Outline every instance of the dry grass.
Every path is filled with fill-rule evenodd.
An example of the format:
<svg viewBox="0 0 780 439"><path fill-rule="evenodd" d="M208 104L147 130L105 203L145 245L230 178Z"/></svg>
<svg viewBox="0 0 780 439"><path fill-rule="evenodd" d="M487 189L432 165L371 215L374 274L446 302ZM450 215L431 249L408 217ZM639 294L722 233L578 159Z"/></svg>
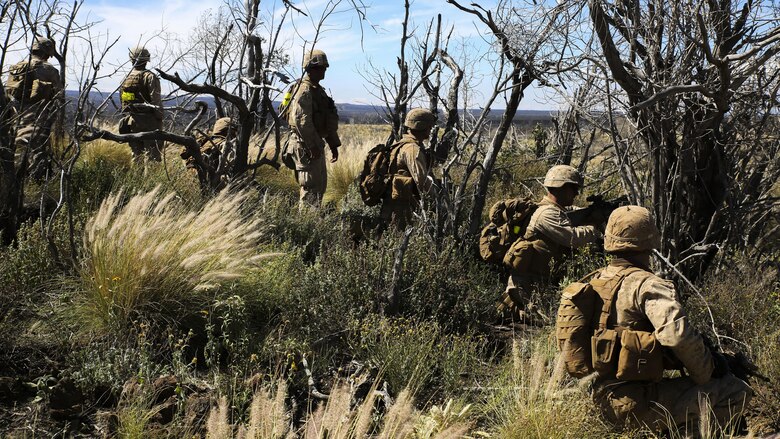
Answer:
<svg viewBox="0 0 780 439"><path fill-rule="evenodd" d="M105 162L116 167L120 167L129 168L132 161L132 154L130 148L127 144L122 144L102 139L100 139L84 144L83 149L79 158L79 162L84 164L93 165L101 161Z"/></svg>
<svg viewBox="0 0 780 439"><path fill-rule="evenodd" d="M609 429L599 420L585 391L573 385L567 378L564 365L556 351L551 337L542 337L535 340L513 341L511 360L505 365L504 375L492 387L493 394L488 401L486 418L496 421L493 428L496 438L535 438L539 439L585 437L609 437Z"/></svg>
<svg viewBox="0 0 780 439"><path fill-rule="evenodd" d="M227 401L223 398L212 410L206 424L208 438L233 438L244 439L276 439L290 437L299 437L309 439L327 438L332 439L360 439L370 437L389 439L405 438L414 439L438 439L464 437L471 429L471 422L467 419L470 406L462 406L451 401L443 408L433 407L428 413L422 414L415 409L412 393L407 389L402 391L383 417L375 409L377 397L374 386L365 401L352 408L352 394L349 384L339 382L331 392L327 401L308 413L300 430L296 432L289 430L290 414L284 404L287 388L281 380L273 393L268 389L259 390L254 396L247 425L231 425Z"/></svg>
<svg viewBox="0 0 780 439"><path fill-rule="evenodd" d="M224 191L197 210L191 211L176 202L174 194L161 195L159 188L144 194L136 195L123 204L124 197L121 192L108 197L94 216L87 222L83 239L86 258L81 274L85 317L101 326L123 325L136 312L154 307L154 312L164 312L166 306L186 304L198 299L198 294L239 277L261 256L256 254L256 244L261 235L260 222L257 218L249 218L241 212L241 205L247 198L246 194L234 194Z"/></svg>

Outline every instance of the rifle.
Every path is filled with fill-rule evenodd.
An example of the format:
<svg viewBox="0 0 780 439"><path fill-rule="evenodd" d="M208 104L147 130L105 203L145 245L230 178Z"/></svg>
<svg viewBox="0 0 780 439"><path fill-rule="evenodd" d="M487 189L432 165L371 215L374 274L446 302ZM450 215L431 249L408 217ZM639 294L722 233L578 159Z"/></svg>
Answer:
<svg viewBox="0 0 780 439"><path fill-rule="evenodd" d="M610 214L617 208L628 203L628 198L623 196L610 200L605 200L603 195L590 195L585 199L590 203L587 207L567 212L567 215L572 224L576 226L581 225L601 225L605 224Z"/></svg>
<svg viewBox="0 0 780 439"><path fill-rule="evenodd" d="M749 382L750 377L754 377L768 383L771 382L769 378L760 373L757 365L752 361L741 351L720 350L707 336L702 335L705 345L710 351L713 356L717 369L713 372L713 376L717 378L729 372L744 382Z"/></svg>

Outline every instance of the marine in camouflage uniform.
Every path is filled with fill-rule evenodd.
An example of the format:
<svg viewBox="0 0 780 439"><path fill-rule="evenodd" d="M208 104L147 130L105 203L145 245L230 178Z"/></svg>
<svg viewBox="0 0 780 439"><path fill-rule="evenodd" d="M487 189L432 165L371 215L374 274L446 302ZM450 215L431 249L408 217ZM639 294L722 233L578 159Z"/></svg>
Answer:
<svg viewBox="0 0 780 439"><path fill-rule="evenodd" d="M288 123L291 129L288 148L292 153L295 164L296 179L300 186L300 196L301 204L306 203L316 207L320 205L327 186L327 172L324 151L326 142L331 152L331 163L336 162L338 158L338 148L341 144L338 132L338 113L334 102L320 85L320 81L324 79L326 70L329 66L326 54L319 50L313 50L304 57L303 67L306 73L302 79L294 85L289 97L285 97L288 106L285 111Z"/></svg>
<svg viewBox="0 0 780 439"><path fill-rule="evenodd" d="M129 57L133 64L133 70L127 75L120 88L122 107L122 111L125 115L120 121L118 128L119 134L125 134L162 130L163 114L161 95L161 88L159 78L145 67L150 59L150 54L148 50L142 47L137 47L129 51ZM155 161L161 161L162 141L147 140L128 142L132 152L134 162L138 163L142 161L144 156Z"/></svg>
<svg viewBox="0 0 780 439"><path fill-rule="evenodd" d="M16 114L9 119L16 130L14 142L17 161L26 155L29 173L35 178L40 179L44 177L49 167L50 137L51 129L56 117L57 102L61 96L63 87L58 70L46 60L55 54L55 44L51 39L37 36L31 48L30 58L14 65L9 70L9 76L5 84L5 91L11 111Z"/></svg>
<svg viewBox="0 0 780 439"><path fill-rule="evenodd" d="M552 269L576 249L601 240L602 234L593 225L573 225L566 213L576 209L572 205L582 186L582 177L576 169L567 165L555 165L546 173L544 184L548 192L531 218L524 236L525 240L535 242L533 255L529 270L525 272L513 271L509 273L508 283L499 309L508 312L509 317L521 320L539 317L546 318L532 301L535 288L550 277Z"/></svg>
<svg viewBox="0 0 780 439"><path fill-rule="evenodd" d="M429 138L436 121L435 115L429 109L411 109L405 118L404 125L408 130L392 148L390 154L390 164L389 173L392 177L380 211L380 217L385 227L390 224L394 224L397 228L403 230L411 221L413 212L421 200L421 195L426 193L430 190L432 183L429 174L432 164L432 158L427 154L424 143Z"/></svg>
<svg viewBox="0 0 780 439"><path fill-rule="evenodd" d="M650 252L660 245L659 233L648 210L638 206L626 206L616 209L610 216L606 227L604 249L614 257L610 264L595 276L608 281L626 267L638 267L642 269L627 276L616 294L614 310L616 317L615 326L653 333L658 343L670 352L687 372L683 377L663 379L659 382L617 380L615 376L597 376L593 385L593 399L604 416L617 425L632 428L647 426L654 430L664 430L674 426L698 421L702 410L711 410L711 414L723 425L740 412L752 397L752 391L746 383L728 372L727 365L715 361L701 336L691 325L678 299L673 283L650 273ZM710 406L700 408L699 401L706 397Z"/></svg>
<svg viewBox="0 0 780 439"><path fill-rule="evenodd" d="M227 145L235 139L238 127L230 117L224 117L215 121L210 135L200 134L197 139L204 162L210 166L214 171L218 171L222 160L227 163L222 163L223 168L234 159L234 149L228 146L228 151L223 150ZM180 154L181 158L185 161L185 166L187 169L197 173L198 170L194 159L189 153L186 148L183 148ZM217 180L209 182L214 189L221 189L226 182ZM219 180L220 176L216 174L208 175L208 178ZM206 176L207 172L202 175Z"/></svg>

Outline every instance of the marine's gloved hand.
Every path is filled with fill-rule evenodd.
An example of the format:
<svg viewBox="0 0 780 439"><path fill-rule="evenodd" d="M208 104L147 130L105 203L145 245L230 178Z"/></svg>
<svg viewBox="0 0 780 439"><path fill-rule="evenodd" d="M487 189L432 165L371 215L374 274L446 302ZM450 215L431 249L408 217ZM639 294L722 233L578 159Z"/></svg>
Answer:
<svg viewBox="0 0 780 439"><path fill-rule="evenodd" d="M714 367L712 374L712 378L722 378L730 372L730 368L727 360L725 356L721 353L713 350L711 352L713 357Z"/></svg>
<svg viewBox="0 0 780 439"><path fill-rule="evenodd" d="M330 149L332 158L331 158L330 162L333 163L337 162L338 158L339 158L338 147L336 146L331 146L329 147Z"/></svg>

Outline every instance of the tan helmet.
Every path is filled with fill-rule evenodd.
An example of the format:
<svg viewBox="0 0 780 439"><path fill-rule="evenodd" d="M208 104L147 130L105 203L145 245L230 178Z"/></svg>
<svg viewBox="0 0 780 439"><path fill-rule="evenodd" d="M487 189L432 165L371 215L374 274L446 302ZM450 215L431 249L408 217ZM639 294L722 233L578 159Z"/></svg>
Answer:
<svg viewBox="0 0 780 439"><path fill-rule="evenodd" d="M135 63L142 63L150 61L150 53L145 47L141 46L137 46L129 50L129 59Z"/></svg>
<svg viewBox="0 0 780 439"><path fill-rule="evenodd" d="M218 136L227 137L228 133L232 131L232 134L235 134L237 128L236 125L230 117L223 117L216 120L212 130L212 136Z"/></svg>
<svg viewBox="0 0 780 439"><path fill-rule="evenodd" d="M48 38L40 36L36 36L32 44L31 51L36 52L49 57L54 56L55 52L55 45L54 41Z"/></svg>
<svg viewBox="0 0 780 439"><path fill-rule="evenodd" d="M543 185L548 188L559 188L567 184L575 184L581 187L583 183L581 175L577 169L568 165L556 165L549 169L545 177Z"/></svg>
<svg viewBox="0 0 780 439"><path fill-rule="evenodd" d="M635 205L619 207L612 212L607 222L605 231L604 250L611 253L624 252L646 252L660 247L660 233L648 209Z"/></svg>
<svg viewBox="0 0 780 439"><path fill-rule="evenodd" d="M423 130L431 128L436 124L436 117L434 113L427 109L421 108L416 108L409 111L406 116L404 123L406 127L417 130Z"/></svg>
<svg viewBox="0 0 780 439"><path fill-rule="evenodd" d="M305 70L311 67L320 66L329 67L328 59L324 51L318 50L312 50L304 55L302 66Z"/></svg>

